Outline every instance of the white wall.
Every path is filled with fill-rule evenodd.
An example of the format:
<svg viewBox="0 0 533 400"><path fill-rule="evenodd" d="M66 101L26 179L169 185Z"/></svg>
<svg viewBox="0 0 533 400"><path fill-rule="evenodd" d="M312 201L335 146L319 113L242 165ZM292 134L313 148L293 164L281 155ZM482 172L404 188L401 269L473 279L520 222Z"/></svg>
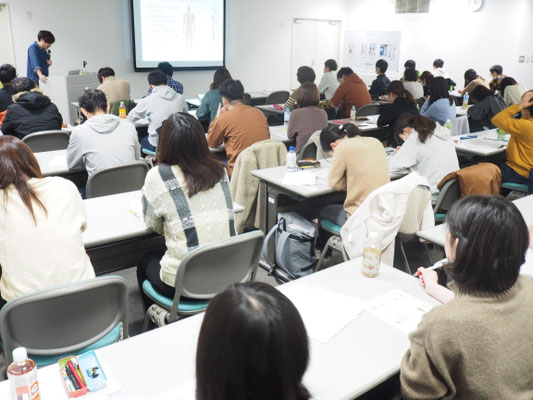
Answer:
<svg viewBox="0 0 533 400"><path fill-rule="evenodd" d="M402 31L401 64L408 59L415 59L418 71L431 70L433 59L442 58L445 62L444 68L462 89L464 81L462 76L467 69L474 68L483 78L488 79L490 65L499 64L503 66L505 74L512 77L529 88L533 88L533 63L518 64L519 55L533 56L533 25L530 20L533 15L533 2L529 0L486 0L482 9L477 12L468 11L468 0L431 0L429 14L409 15L395 14L395 0L353 0L348 2L347 16L345 30L374 31Z"/></svg>

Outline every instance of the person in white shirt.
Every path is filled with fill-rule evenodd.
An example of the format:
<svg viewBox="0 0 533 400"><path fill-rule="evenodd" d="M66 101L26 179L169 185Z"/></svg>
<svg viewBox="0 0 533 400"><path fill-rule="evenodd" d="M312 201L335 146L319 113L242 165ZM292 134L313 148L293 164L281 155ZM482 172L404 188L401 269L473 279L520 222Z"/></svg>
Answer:
<svg viewBox="0 0 533 400"><path fill-rule="evenodd" d="M450 78L449 77L445 70L443 69L444 61L441 59L435 59L433 63L433 70L434 68L433 75L435 77L442 77L446 79Z"/></svg>
<svg viewBox="0 0 533 400"><path fill-rule="evenodd" d="M167 75L158 70L151 72L148 76L148 81L152 89L152 93L138 102L135 108L131 110L127 117L127 120L134 123L147 117L149 123L148 128L148 136L141 139L141 143L142 147L152 151L156 150L159 138L157 131L165 120L172 114L179 112L188 112L188 107L185 98L167 85Z"/></svg>
<svg viewBox="0 0 533 400"><path fill-rule="evenodd" d="M515 79L511 77L506 77L501 80L499 89L500 93L503 97L507 107L509 107L514 104L519 104L521 101L523 95L526 91L525 87L517 83Z"/></svg>
<svg viewBox="0 0 533 400"><path fill-rule="evenodd" d="M424 97L424 89L422 84L418 80L418 74L416 70L410 68L406 68L403 75L404 80L403 82L404 88L412 94L414 99L417 100Z"/></svg>
<svg viewBox="0 0 533 400"><path fill-rule="evenodd" d="M84 248L82 234L86 227L85 207L76 187L71 181L58 177L42 177L39 165L30 148L14 136L8 135L0 137L0 244L0 264L2 268L2 275L0 281L1 304L21 295L60 285L89 279L95 276L94 270Z"/></svg>
<svg viewBox="0 0 533 400"><path fill-rule="evenodd" d="M325 60L324 73L318 85L319 92L325 96L325 99L330 100L333 96L336 90L339 85L335 71L337 70L337 65L336 61L332 59Z"/></svg>
<svg viewBox="0 0 533 400"><path fill-rule="evenodd" d="M439 192L437 185L449 173L459 170L459 163L453 142L449 130L430 119L420 115L405 114L398 117L395 128L395 134L399 142L404 141L397 153L389 160L389 168L391 176L402 176L414 171L425 177L429 182L432 195L432 201L435 202Z"/></svg>
<svg viewBox="0 0 533 400"><path fill-rule="evenodd" d="M71 134L67 151L67 162L69 169L77 169L86 168L89 176L98 170L119 164L137 160L141 158L140 149L137 132L134 125L126 120L110 114L106 114L109 110L109 105L106 100L105 92L95 89L87 89L79 99L79 106L81 111L87 118L86 122L75 127Z"/></svg>

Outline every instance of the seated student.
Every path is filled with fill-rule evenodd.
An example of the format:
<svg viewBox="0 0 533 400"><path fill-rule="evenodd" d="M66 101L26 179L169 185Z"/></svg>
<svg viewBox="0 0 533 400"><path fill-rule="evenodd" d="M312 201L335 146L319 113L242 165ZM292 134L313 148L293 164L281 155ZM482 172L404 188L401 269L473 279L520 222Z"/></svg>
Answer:
<svg viewBox="0 0 533 400"><path fill-rule="evenodd" d="M436 77L429 83L430 95L420 110L420 114L436 121L443 125L448 119L452 119L456 117L456 108L453 100L449 95L447 83L445 79L441 77Z"/></svg>
<svg viewBox="0 0 533 400"><path fill-rule="evenodd" d="M228 79L232 79L230 72L224 67L216 69L213 80L210 86L210 90L205 94L201 101L200 107L196 110L196 118L202 121L208 121L210 125L216 116L219 107L222 103L222 98L219 89L223 82Z"/></svg>
<svg viewBox="0 0 533 400"><path fill-rule="evenodd" d="M400 380L403 399L529 399L533 391L533 381L529 372L533 367L533 318L529 317L533 304L533 278L519 275L528 245L528 230L522 215L512 202L497 196L468 196L455 203L447 214L446 256L450 262L443 269L453 281L451 285L455 296L445 296L444 301L449 300L447 304L435 307L424 315L416 330L409 334L410 346L401 363ZM435 272L421 269L426 289L431 295L438 285Z"/></svg>
<svg viewBox="0 0 533 400"><path fill-rule="evenodd" d="M187 104L183 96L175 91L167 85L167 77L162 71L153 71L148 76L148 81L153 90L152 94L138 101L137 105L128 113L127 120L133 123L142 119L147 118L149 122L148 129L148 136L141 139L141 143L142 147L155 152L158 143L159 137L157 130L168 116L176 112L187 112L188 108Z"/></svg>
<svg viewBox="0 0 533 400"><path fill-rule="evenodd" d="M201 124L192 116L187 113L176 113L169 116L163 125L157 156L157 166L148 171L142 191L143 214L146 225L151 229L165 236L167 250L164 254L151 253L144 257L138 267L137 274L140 287L146 278L158 292L164 296L173 298L176 272L182 259L191 251L204 244L228 238L235 235L234 222L234 214L228 179L224 166L209 150Z"/></svg>
<svg viewBox="0 0 533 400"><path fill-rule="evenodd" d="M229 175L231 175L236 160L239 154L245 149L255 143L270 138L270 133L266 119L264 115L259 109L249 106L243 104L244 87L239 80L228 79L221 84L220 91L223 103L223 106L219 106L217 116L210 125L207 140L209 147L215 148L224 143L226 154L227 154Z"/></svg>
<svg viewBox="0 0 533 400"><path fill-rule="evenodd" d="M328 185L335 191L346 191L346 199L343 205L334 204L325 207L321 212L321 217L329 220L341 226L345 223L371 192L390 181L389 172L385 151L382 144L376 138L360 136L359 128L350 123L339 126L330 126L322 130L320 137L320 142L323 150L334 156L329 172Z"/></svg>
<svg viewBox="0 0 533 400"><path fill-rule="evenodd" d="M171 64L167 62L160 62L157 67L157 70L162 72L166 75L167 79L167 85L178 94L183 94L183 86L180 82L175 80L172 78L173 74L173 68ZM147 94L149 95L153 92L153 87L150 87Z"/></svg>
<svg viewBox="0 0 533 400"><path fill-rule="evenodd" d="M14 103L9 106L1 127L2 133L6 135L12 135L21 139L28 134L40 131L49 130L57 130L61 129L63 121L62 117L55 104L51 102L50 98L43 94L42 92L31 79L24 77L14 79L11 83L11 91Z"/></svg>
<svg viewBox="0 0 533 400"><path fill-rule="evenodd" d="M404 142L396 154L388 162L391 175L403 175L415 171L426 178L430 186L433 202L435 202L439 191L437 185L449 173L459 170L459 164L455 148L448 129L421 115L404 114L398 118L395 128L397 142Z"/></svg>
<svg viewBox="0 0 533 400"><path fill-rule="evenodd" d="M510 77L506 77L501 80L500 86L500 90L499 88L500 93L503 97L507 107L508 107L514 104L519 104L522 97L526 90L522 85L518 84L514 78Z"/></svg>
<svg viewBox="0 0 533 400"><path fill-rule="evenodd" d="M468 93L470 95L475 88L480 85L485 87L489 90L489 86L486 82L482 77L478 75L474 69L468 69L464 74L464 89L460 92L463 96Z"/></svg>
<svg viewBox="0 0 533 400"><path fill-rule="evenodd" d="M417 100L424 97L424 88L422 84L416 80L418 79L417 71L414 69L406 68L403 75L403 85L406 90L410 92L414 99Z"/></svg>
<svg viewBox="0 0 533 400"><path fill-rule="evenodd" d="M296 140L295 152L298 154L314 132L326 128L328 125L327 112L317 107L320 100L320 95L318 89L314 83L306 82L301 85L296 94L297 108L291 114L289 122L287 135L289 139Z"/></svg>
<svg viewBox="0 0 533 400"><path fill-rule="evenodd" d="M489 84L490 89L493 91L499 90L501 82L505 76L503 73L503 69L501 65L493 65L489 70L490 73L492 77L493 78Z"/></svg>
<svg viewBox="0 0 533 400"><path fill-rule="evenodd" d="M429 95L429 86L430 82L434 79L434 77L432 73L428 71L424 71L420 76L418 81L423 85L424 93L424 97L430 96Z"/></svg>
<svg viewBox="0 0 533 400"><path fill-rule="evenodd" d="M335 106L343 109L346 117L350 117L350 112L353 105L357 109L364 105L371 104L372 102L370 94L364 81L349 67L342 67L337 74L337 79L340 84L331 100L331 101Z"/></svg>
<svg viewBox="0 0 533 400"><path fill-rule="evenodd" d="M107 99L107 103L111 105L112 103L123 100L130 100L130 84L125 81L116 79L114 70L109 67L103 67L98 70L97 76L100 83L100 85L96 88L104 92Z"/></svg>
<svg viewBox="0 0 533 400"><path fill-rule="evenodd" d="M89 176L101 169L136 160L141 158L137 132L134 125L126 120L110 114L105 114L109 109L109 105L106 100L106 96L101 90L87 89L79 99L79 106L82 113L86 116L87 120L81 125L76 126L72 131L67 150L67 162L69 169L75 169L86 168Z"/></svg>
<svg viewBox="0 0 533 400"><path fill-rule="evenodd" d="M254 399L269 400L306 400L312 397L301 381L309 362L309 342L305 326L297 309L289 299L275 288L263 282L237 283L231 286L211 300L205 314L199 336L196 354L196 400L250 400Z"/></svg>
<svg viewBox="0 0 533 400"><path fill-rule="evenodd" d="M443 77L445 80L449 77L443 67L444 63L445 62L441 59L435 59L433 63L433 76L436 77Z"/></svg>
<svg viewBox="0 0 533 400"><path fill-rule="evenodd" d="M420 73L416 68L416 62L413 60L407 60L404 64L404 66L405 70L410 69L414 70L416 73L417 79L420 78L421 74ZM400 79L401 80L405 78Z"/></svg>
<svg viewBox="0 0 533 400"><path fill-rule="evenodd" d="M375 65L375 71L378 75L376 79L372 83L369 92L372 97L376 99L380 97L379 96L387 94L387 87L390 83L390 80L385 74L388 68L388 64L386 60L380 58Z"/></svg>
<svg viewBox="0 0 533 400"><path fill-rule="evenodd" d="M495 94L489 89L479 84L471 93L471 97L473 105L468 110L468 115L470 119L469 123L471 132L482 130L486 127L490 129L494 128L491 122L492 117L493 117L501 111L506 108L504 100L499 93Z"/></svg>
<svg viewBox="0 0 533 400"><path fill-rule="evenodd" d="M300 85L306 82L313 83L316 77L314 70L310 67L306 66L300 66L297 71L297 79ZM297 89L292 92L289 98L284 105L284 109L289 108L292 110L296 107L296 93Z"/></svg>
<svg viewBox="0 0 533 400"><path fill-rule="evenodd" d="M508 182L524 184L528 184L528 193L533 195L533 173L531 172L533 165L533 89L523 95L519 105L513 105L493 117L492 122L493 125L503 130L511 135L506 152L506 162L500 165L502 173L502 182ZM521 111L522 117L518 119L512 117Z"/></svg>
<svg viewBox="0 0 533 400"><path fill-rule="evenodd" d="M0 112L6 111L9 105L13 103L12 99L11 86L11 81L16 78L16 69L9 64L4 64L0 66L0 81L3 86L0 90Z"/></svg>
<svg viewBox="0 0 533 400"><path fill-rule="evenodd" d="M1 228L0 264L2 268L0 283L1 300L8 301L21 295L63 284L89 279L95 276L90 260L85 251L82 239L82 233L86 227L85 207L76 187L71 181L58 177L42 177L38 162L28 146L14 136L0 136L0 214Z"/></svg>
<svg viewBox="0 0 533 400"><path fill-rule="evenodd" d="M337 80L335 71L337 70L337 65L336 61L332 59L325 60L324 72L318 85L318 90L321 92L319 93L324 95L326 100L330 100L333 96L339 84Z"/></svg>
<svg viewBox="0 0 533 400"><path fill-rule="evenodd" d="M396 142L394 136L394 129L397 118L401 115L406 113L414 115L418 114L418 109L415 100L410 92L405 89L401 81L396 80L391 82L387 89L388 93L388 97L390 104L389 106L381 108L377 123L377 127L390 126L391 135L389 140L393 146Z"/></svg>

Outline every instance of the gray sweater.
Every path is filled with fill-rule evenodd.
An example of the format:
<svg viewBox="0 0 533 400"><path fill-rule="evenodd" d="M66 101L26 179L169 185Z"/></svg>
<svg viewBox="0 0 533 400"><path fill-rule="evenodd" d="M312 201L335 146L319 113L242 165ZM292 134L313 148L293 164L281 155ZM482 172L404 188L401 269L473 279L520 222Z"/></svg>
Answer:
<svg viewBox="0 0 533 400"><path fill-rule="evenodd" d="M67 162L69 169L81 169L85 166L89 176L100 169L135 160L140 159L140 146L135 127L132 123L111 114L97 115L88 119L85 123L74 128L71 134L67 151Z"/></svg>

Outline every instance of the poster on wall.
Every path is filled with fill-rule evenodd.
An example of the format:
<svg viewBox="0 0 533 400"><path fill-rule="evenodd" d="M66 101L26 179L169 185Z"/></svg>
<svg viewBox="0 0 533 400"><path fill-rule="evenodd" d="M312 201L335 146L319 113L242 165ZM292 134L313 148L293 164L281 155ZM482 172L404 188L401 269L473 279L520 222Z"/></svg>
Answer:
<svg viewBox="0 0 533 400"><path fill-rule="evenodd" d="M401 38L401 32L392 31L388 32L384 31L381 32L347 31L344 34L344 45L342 55L342 65L351 67L353 70L374 71L377 59L384 59L388 62L390 71L399 71L400 62L399 57Z"/></svg>

